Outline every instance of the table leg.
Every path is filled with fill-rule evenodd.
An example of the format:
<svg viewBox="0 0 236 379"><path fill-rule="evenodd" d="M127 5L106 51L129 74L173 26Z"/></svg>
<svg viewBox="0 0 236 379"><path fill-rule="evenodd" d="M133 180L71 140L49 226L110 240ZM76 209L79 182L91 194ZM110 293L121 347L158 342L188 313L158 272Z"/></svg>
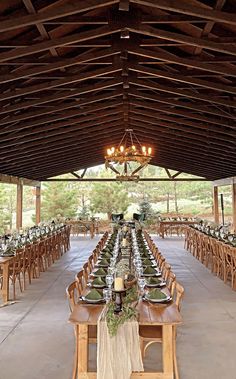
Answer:
<svg viewBox="0 0 236 379"><path fill-rule="evenodd" d="M6 303L8 302L9 298L9 262L6 262L6 263L2 265L3 269L3 279L2 290L2 294L3 302Z"/></svg>
<svg viewBox="0 0 236 379"><path fill-rule="evenodd" d="M88 325L80 324L78 327L78 344L77 348L78 356L78 362L77 360L78 365L78 369L77 371L78 375L78 379L82 379L87 377L88 367Z"/></svg>
<svg viewBox="0 0 236 379"><path fill-rule="evenodd" d="M173 367L173 329L172 325L163 325L162 329L163 337L162 351L163 367L163 372L168 378L172 379L174 378Z"/></svg>

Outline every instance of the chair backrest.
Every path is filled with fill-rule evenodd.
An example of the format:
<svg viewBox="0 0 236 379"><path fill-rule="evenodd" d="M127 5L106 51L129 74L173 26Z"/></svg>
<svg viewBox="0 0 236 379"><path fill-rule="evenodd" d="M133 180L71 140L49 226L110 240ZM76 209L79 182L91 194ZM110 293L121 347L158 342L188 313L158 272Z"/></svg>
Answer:
<svg viewBox="0 0 236 379"><path fill-rule="evenodd" d="M68 285L67 289L66 287L66 292L69 304L70 309L72 312L76 303L77 303L78 297L77 282L75 281Z"/></svg>
<svg viewBox="0 0 236 379"><path fill-rule="evenodd" d="M169 264L165 262L162 269L162 276L165 281L167 281L169 276L170 270L171 272L171 268L170 264Z"/></svg>
<svg viewBox="0 0 236 379"><path fill-rule="evenodd" d="M168 277L167 284L167 286L169 290L172 297L173 297L174 293L175 286L176 276L173 272L173 271L170 270Z"/></svg>
<svg viewBox="0 0 236 379"><path fill-rule="evenodd" d="M86 262L83 266L84 277L86 282L88 281L88 277L90 272L89 271L88 262Z"/></svg>
<svg viewBox="0 0 236 379"><path fill-rule="evenodd" d="M77 283L77 288L79 295L81 295L86 285L86 281L84 277L84 271L82 270L80 271L76 274L75 279Z"/></svg>
<svg viewBox="0 0 236 379"><path fill-rule="evenodd" d="M176 280L175 285L174 291L175 295L175 304L177 305L179 312L181 308L181 304L184 293L184 288L185 287L181 286Z"/></svg>

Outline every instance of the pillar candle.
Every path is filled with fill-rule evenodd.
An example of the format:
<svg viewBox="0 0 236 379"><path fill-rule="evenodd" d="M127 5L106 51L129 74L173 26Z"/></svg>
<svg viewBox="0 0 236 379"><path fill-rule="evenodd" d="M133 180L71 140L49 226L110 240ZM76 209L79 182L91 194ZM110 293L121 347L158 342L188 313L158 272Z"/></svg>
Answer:
<svg viewBox="0 0 236 379"><path fill-rule="evenodd" d="M119 291L124 290L124 283L123 278L119 277L116 277L114 283L114 287L115 291Z"/></svg>

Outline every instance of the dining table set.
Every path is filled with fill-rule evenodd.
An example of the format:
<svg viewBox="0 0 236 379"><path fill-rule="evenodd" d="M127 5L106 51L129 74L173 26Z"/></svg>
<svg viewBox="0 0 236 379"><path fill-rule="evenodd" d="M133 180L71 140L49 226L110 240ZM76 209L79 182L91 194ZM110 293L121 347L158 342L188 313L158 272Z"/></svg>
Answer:
<svg viewBox="0 0 236 379"><path fill-rule="evenodd" d="M232 290L236 290L236 234L230 232L229 227L224 225L217 225L207 222L201 222L193 226L186 228L185 235L185 248L196 258L208 268L210 269L212 273L216 275L226 283L230 282Z"/></svg>
<svg viewBox="0 0 236 379"><path fill-rule="evenodd" d="M139 378L172 379L178 376L176 356L176 326L182 323L180 312L180 303L185 289L178 283L170 266L156 246L148 233L128 223L124 223L111 234L105 233L80 272L76 274L75 280L66 288L71 311L69 322L74 325L75 339L75 350L73 374L73 379L78 378L119 379ZM162 371L146 372L143 362L149 344L156 342L162 343L162 357L158 357L162 362ZM89 343L97 343L97 368L96 372L89 371Z"/></svg>
<svg viewBox="0 0 236 379"><path fill-rule="evenodd" d="M176 217L160 217L157 224L157 233L160 237L164 239L165 237L175 235L180 236L184 235L186 226L194 225L198 223L198 219L194 217L189 217L180 216Z"/></svg>
<svg viewBox="0 0 236 379"><path fill-rule="evenodd" d="M39 277L41 273L47 270L56 260L60 258L63 253L69 250L70 246L70 226L59 223L54 222L37 225L11 234L4 235L0 237L0 291L3 302L1 306L9 305L10 295L10 283L13 287L13 300L16 300L16 284L18 283L21 292L26 289L27 278L30 285L33 279Z"/></svg>

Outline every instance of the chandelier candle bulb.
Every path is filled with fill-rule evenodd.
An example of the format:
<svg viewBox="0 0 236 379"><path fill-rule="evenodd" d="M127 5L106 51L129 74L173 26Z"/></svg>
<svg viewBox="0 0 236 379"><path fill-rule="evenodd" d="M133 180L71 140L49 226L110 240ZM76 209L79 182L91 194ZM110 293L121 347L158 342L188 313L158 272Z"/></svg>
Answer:
<svg viewBox="0 0 236 379"><path fill-rule="evenodd" d="M124 290L124 283L123 278L119 277L116 277L114 283L114 290L116 291L120 291Z"/></svg>

